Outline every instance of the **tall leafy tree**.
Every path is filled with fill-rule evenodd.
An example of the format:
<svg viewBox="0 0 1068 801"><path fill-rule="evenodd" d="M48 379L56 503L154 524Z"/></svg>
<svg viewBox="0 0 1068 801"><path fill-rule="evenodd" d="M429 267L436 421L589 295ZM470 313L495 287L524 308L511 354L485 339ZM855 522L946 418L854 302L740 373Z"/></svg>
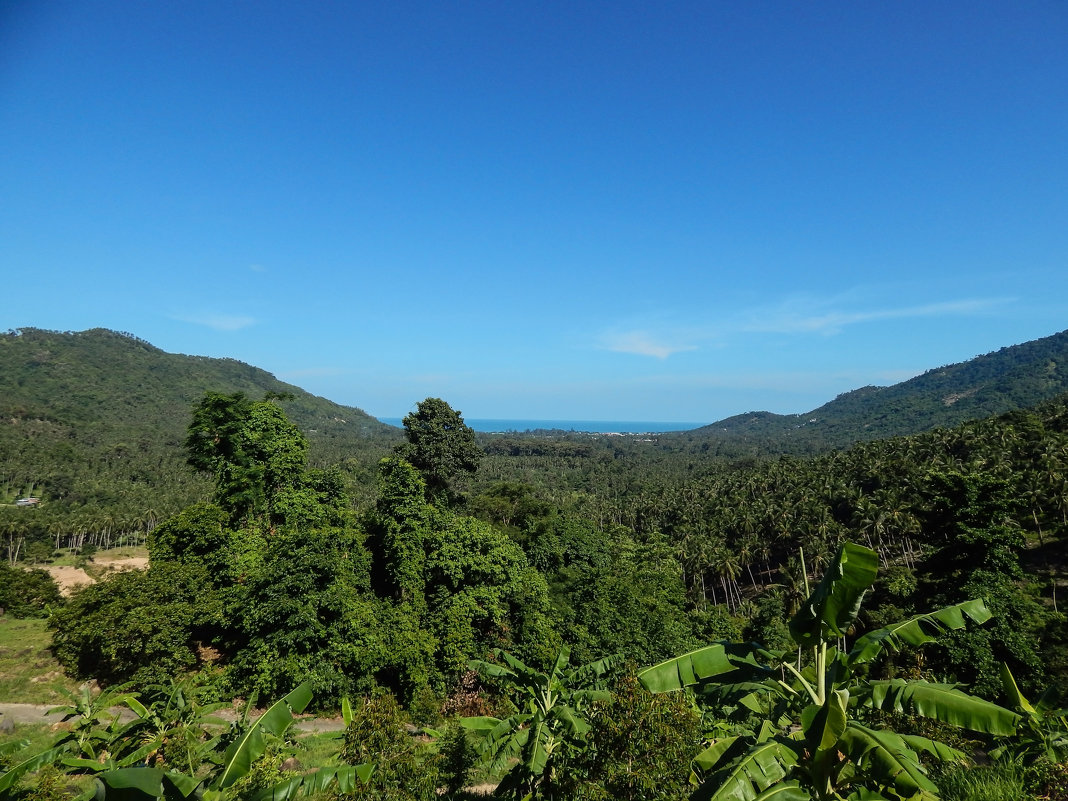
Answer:
<svg viewBox="0 0 1068 801"><path fill-rule="evenodd" d="M402 419L408 443L397 447L398 453L420 471L427 485L428 496L433 499L449 499L453 481L459 474L475 472L484 454L475 442L474 431L464 423L461 413L439 398L428 398L418 404L417 410Z"/></svg>
<svg viewBox="0 0 1068 801"><path fill-rule="evenodd" d="M424 609L424 567L425 559L423 538L428 510L425 499L425 483L413 466L402 459L395 457L381 460L380 466L380 495L369 528L376 538L377 549L381 557L381 569L378 573L380 588L397 599L415 604L420 615Z"/></svg>
<svg viewBox="0 0 1068 801"><path fill-rule="evenodd" d="M300 485L305 471L307 442L300 430L287 419L281 408L269 400L253 401L240 392L231 394L208 392L195 407L185 443L188 453L188 463L197 470L214 475L216 502L229 512L234 523L250 517L271 515L283 491ZM285 506L291 505L294 499L286 497Z"/></svg>
<svg viewBox="0 0 1068 801"><path fill-rule="evenodd" d="M232 571L233 556L230 549L231 532L226 528L226 515L219 507L207 504L198 504L188 508L156 527L148 537L149 554L153 564L164 562L179 562L202 565L207 569L213 583L218 587Z"/></svg>
<svg viewBox="0 0 1068 801"><path fill-rule="evenodd" d="M944 543L931 557L924 588L935 603L953 603L969 597L982 597L995 617L993 624L981 630L954 632L945 639L945 648L956 675L987 697L995 697L1001 689L1000 664L1006 661L1029 689L1045 683L1044 669L1037 649L1038 635L1047 619L1041 605L1020 586L1024 575L1019 559L1024 549L1024 534L1015 519L1018 501L1009 482L980 472L931 472L927 483L932 496L924 523L933 540Z"/></svg>

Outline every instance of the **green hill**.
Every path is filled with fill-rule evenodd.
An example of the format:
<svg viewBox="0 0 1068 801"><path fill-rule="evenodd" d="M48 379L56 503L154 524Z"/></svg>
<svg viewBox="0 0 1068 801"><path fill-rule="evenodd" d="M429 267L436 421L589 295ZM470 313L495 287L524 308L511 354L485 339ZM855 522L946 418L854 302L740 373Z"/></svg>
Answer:
<svg viewBox="0 0 1068 801"><path fill-rule="evenodd" d="M0 335L0 502L10 503L18 495L35 494L50 506L173 510L207 494L209 486L185 465L183 443L192 405L208 390L228 392L241 391L256 399L270 392L291 394L281 405L308 438L312 465L345 464L355 479L370 472L380 455L402 438L399 429L384 424L356 408L338 405L280 381L268 372L237 361L167 353L134 336L102 329L73 333L26 328Z"/></svg>
<svg viewBox="0 0 1068 801"><path fill-rule="evenodd" d="M868 386L843 394L811 412L794 415L753 412L733 416L686 434L692 439L716 442L725 452L742 445L758 451L804 453L844 447L856 442L918 433L1030 407L1068 391L1068 330L1048 337L1005 348L964 362L933 369L912 379L887 387Z"/></svg>
<svg viewBox="0 0 1068 801"><path fill-rule="evenodd" d="M88 511L143 515L146 509L166 514L209 495L208 481L185 466L183 443L192 405L208 390L243 392L256 399L270 392L293 395L280 405L307 436L312 466L343 465L358 496L370 492L378 459L402 439L402 432L355 408L338 405L280 381L267 372L238 361L167 353L132 335L99 329L76 333L27 328L0 335L0 504L10 504L19 496L37 495L52 512ZM1008 348L958 364L939 368L890 387L864 387L842 395L814 411L795 416L756 412L734 416L693 431L658 437L665 460L677 449L706 458L793 453L816 453L861 441L913 434L1028 407L1068 391L1068 331ZM496 440L482 437L492 452Z"/></svg>

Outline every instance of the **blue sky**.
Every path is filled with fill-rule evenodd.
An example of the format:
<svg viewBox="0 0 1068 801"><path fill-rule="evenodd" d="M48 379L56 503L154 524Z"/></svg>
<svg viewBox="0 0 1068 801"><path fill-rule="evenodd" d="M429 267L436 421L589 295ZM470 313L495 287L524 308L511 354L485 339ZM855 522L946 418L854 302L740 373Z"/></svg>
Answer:
<svg viewBox="0 0 1068 801"><path fill-rule="evenodd" d="M710 421L744 411L803 412L860 385L893 383L926 370L1068 328L1068 4L1061 2L286 2L0 2L0 328L125 329L170 352L238 358L313 392L382 416L401 416L426 396L441 396L470 418Z"/></svg>

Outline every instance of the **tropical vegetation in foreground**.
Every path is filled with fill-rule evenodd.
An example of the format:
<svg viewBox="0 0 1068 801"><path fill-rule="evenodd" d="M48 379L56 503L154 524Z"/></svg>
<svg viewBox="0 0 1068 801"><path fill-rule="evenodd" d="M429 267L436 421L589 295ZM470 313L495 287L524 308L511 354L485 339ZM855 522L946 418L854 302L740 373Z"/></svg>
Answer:
<svg viewBox="0 0 1068 801"><path fill-rule="evenodd" d="M935 765L963 766L971 760L963 749L922 732L916 721L936 721L943 735L960 729L1005 764L1056 771L1068 754L1066 714L1026 700L1005 667L1004 682L1016 711L969 694L957 685L917 678L875 678L871 670L884 651L923 647L947 632L986 623L991 615L981 600L961 603L855 636L853 628L879 568L875 551L845 542L788 626L796 648L773 652L756 643L716 643L637 671L643 693L625 680L608 689L615 658L569 668L570 650L564 646L544 673L497 649L492 660L472 660L470 667L498 685L507 717L459 715L459 731L422 730L430 742L422 746L402 728L405 718L391 694L342 703L346 729L336 762L306 769L280 765L279 755L295 751L284 735L313 697L305 682L251 720L247 712L231 725L214 716L224 705L201 705L187 686L173 683L149 689L150 704L125 685L95 695L87 687L71 696L63 729L48 749L27 755L5 746L0 799L20 797L19 779L49 769L93 778L88 790L99 799L286 799L312 794L383 798L467 797L463 785L481 757L484 770L499 778L495 796L518 799L670 798L737 799L894 801L940 798ZM625 765L626 780L606 769ZM676 695L657 708L656 697ZM671 757L688 756L689 769Z"/></svg>
<svg viewBox="0 0 1068 801"><path fill-rule="evenodd" d="M532 439L518 455L481 448L460 415L441 399L427 399L404 421L408 440L378 461L375 487L366 502L353 502L345 471L309 465L307 436L284 414L280 398L209 392L196 404L185 441L188 465L211 481L212 494L151 528L148 570L112 575L61 600L45 575L5 565L0 591L15 614L46 616L56 656L71 676L104 684L104 695L82 692L62 733L44 749L3 748L3 794L21 797L62 790L58 776L81 775L85 792L111 796L285 798L302 793L373 798L464 798L471 784L492 785L498 797L561 799L878 799L978 798L962 776L984 777L1022 798L1053 797L1065 787L1065 716L1057 700L1068 686L1067 629L1057 606L1065 516L1068 410L1064 402L927 435L871 443L816 458L681 465L671 453L584 450L572 439ZM345 711L346 734L313 760L300 760L290 721L301 710ZM219 721L217 705L235 697L280 699L263 718ZM962 767L989 756L992 764L965 774ZM241 776L226 766L241 752Z"/></svg>

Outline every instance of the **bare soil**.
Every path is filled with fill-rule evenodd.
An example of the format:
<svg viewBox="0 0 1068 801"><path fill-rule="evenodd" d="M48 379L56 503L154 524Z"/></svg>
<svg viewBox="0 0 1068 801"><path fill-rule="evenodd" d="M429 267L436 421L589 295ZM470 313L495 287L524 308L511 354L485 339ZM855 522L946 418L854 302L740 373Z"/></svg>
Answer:
<svg viewBox="0 0 1068 801"><path fill-rule="evenodd" d="M76 587L94 583L96 579L83 569L72 566L45 565L41 567L50 574L58 586L62 595L69 596ZM144 557L111 557L106 554L100 554L93 559L93 565L99 569L92 571L102 576L112 572L147 569L148 559Z"/></svg>

